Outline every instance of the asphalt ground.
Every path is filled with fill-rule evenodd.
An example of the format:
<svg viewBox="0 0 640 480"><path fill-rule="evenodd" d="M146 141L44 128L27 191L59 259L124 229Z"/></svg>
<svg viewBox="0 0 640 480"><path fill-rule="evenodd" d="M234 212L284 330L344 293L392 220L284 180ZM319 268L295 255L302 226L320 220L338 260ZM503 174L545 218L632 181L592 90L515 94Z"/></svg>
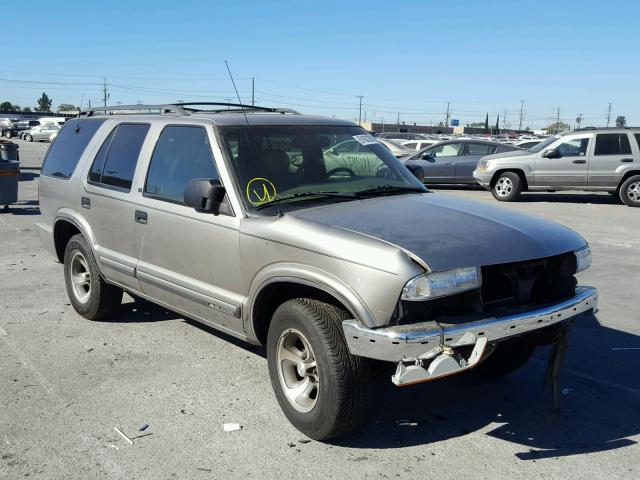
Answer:
<svg viewBox="0 0 640 480"><path fill-rule="evenodd" d="M177 479L234 478L576 478L640 478L640 233L640 210L623 206L608 194L536 193L504 206L568 225L589 240L593 250L593 267L580 275L580 283L596 286L600 292L600 312L580 319L572 330L562 382L562 412L558 418L551 415L550 391L541 388L549 349L541 349L524 368L505 378L490 382L466 375L398 390L385 374L375 380L373 408L367 424L357 432L327 443L309 441L289 424L278 407L269 382L264 349L249 346L150 304L127 299L120 313L110 322L90 322L77 315L69 304L64 288L62 266L43 250L36 235L38 169L47 145L19 142L21 158L20 201L0 217L0 477L57 479L112 478ZM438 193L494 203L490 193L475 189L437 189ZM222 431L224 422L238 422L243 429L230 433ZM134 440L131 446L114 430L116 426ZM398 420L410 420L409 426L398 425Z"/></svg>

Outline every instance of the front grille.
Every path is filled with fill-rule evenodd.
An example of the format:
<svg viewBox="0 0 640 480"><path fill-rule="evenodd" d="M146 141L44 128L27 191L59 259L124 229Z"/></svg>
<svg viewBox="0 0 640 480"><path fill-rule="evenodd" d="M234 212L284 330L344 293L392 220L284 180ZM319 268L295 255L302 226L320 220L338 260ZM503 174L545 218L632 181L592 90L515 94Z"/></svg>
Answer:
<svg viewBox="0 0 640 480"><path fill-rule="evenodd" d="M399 301L392 322L401 325L435 320L456 323L467 321L476 314L485 314L503 308L543 305L571 297L575 294L576 280L574 276L576 269L576 259L574 253L570 253L534 260L486 266L482 267L482 285L479 289L428 301Z"/></svg>

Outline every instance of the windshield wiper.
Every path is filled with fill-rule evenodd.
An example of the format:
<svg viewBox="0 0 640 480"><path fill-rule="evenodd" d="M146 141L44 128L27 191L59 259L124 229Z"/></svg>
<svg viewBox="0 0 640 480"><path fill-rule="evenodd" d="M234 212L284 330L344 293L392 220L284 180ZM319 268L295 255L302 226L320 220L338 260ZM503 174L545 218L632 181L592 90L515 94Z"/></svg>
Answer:
<svg viewBox="0 0 640 480"><path fill-rule="evenodd" d="M390 185L383 185L375 187L355 192L355 195L360 196L366 196L370 195L374 196L378 194L399 193L425 193L428 191L426 189L422 189L418 187L402 187Z"/></svg>
<svg viewBox="0 0 640 480"><path fill-rule="evenodd" d="M308 197L326 197L345 198L352 199L357 198L356 194L348 192L324 191L319 191L317 192L302 192L282 197L276 198L270 201L261 204L255 207L257 211L258 210L286 201L293 199L296 199Z"/></svg>

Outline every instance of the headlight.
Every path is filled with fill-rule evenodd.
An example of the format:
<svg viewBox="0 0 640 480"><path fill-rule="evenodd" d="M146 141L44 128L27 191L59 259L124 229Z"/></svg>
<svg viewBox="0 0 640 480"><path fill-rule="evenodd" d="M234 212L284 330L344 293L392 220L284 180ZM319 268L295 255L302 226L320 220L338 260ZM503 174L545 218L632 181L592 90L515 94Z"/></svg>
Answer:
<svg viewBox="0 0 640 480"><path fill-rule="evenodd" d="M490 161L486 160L480 160L477 165L476 170L480 172L485 172L489 169L490 165Z"/></svg>
<svg viewBox="0 0 640 480"><path fill-rule="evenodd" d="M584 248L574 251L574 254L576 258L577 267L576 268L576 273L580 272L590 267L592 262L592 256L591 251L589 246L584 247Z"/></svg>
<svg viewBox="0 0 640 480"><path fill-rule="evenodd" d="M481 273L479 267L466 267L442 272L430 272L411 279L402 290L401 300L418 301L441 297L481 287Z"/></svg>

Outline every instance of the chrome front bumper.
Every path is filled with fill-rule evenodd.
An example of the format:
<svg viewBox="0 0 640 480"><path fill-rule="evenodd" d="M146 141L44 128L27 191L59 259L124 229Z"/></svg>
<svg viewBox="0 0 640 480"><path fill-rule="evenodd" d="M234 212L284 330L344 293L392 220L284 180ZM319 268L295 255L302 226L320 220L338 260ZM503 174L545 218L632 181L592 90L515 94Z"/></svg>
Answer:
<svg viewBox="0 0 640 480"><path fill-rule="evenodd" d="M580 314L590 311L597 312L597 291L594 287L578 286L574 297L555 304L515 314L492 317L461 324L442 326L436 322L428 322L405 326L398 326L375 329L370 329L361 325L357 320L343 320L343 329L350 352L355 355L392 362L412 362L431 359L441 354L443 349L480 344L483 346L512 336L519 335L566 321Z"/></svg>

